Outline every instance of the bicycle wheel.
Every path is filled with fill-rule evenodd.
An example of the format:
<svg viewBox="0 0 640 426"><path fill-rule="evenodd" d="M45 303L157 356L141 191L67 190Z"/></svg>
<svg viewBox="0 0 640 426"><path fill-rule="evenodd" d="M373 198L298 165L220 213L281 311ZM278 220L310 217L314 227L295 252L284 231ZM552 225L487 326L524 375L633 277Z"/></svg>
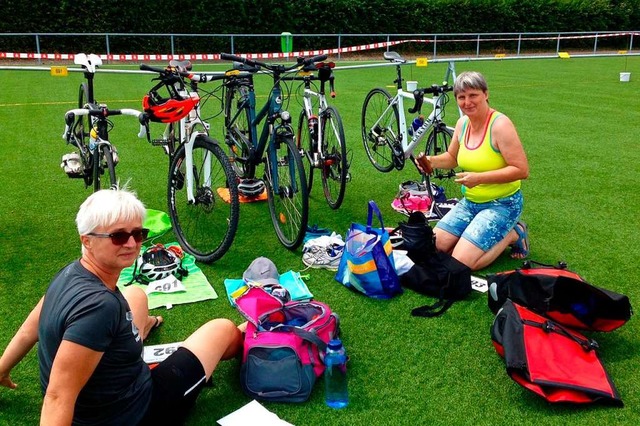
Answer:
<svg viewBox="0 0 640 426"><path fill-rule="evenodd" d="M265 182L267 190L269 207L272 220L277 236L284 246L292 250L296 249L301 243L306 231L308 216L308 193L303 164L295 144L292 129L288 126L281 126L276 130L275 140L267 149L265 172Z"/></svg>
<svg viewBox="0 0 640 426"><path fill-rule="evenodd" d="M187 179L186 148L184 144L179 147L170 164L168 184L168 209L175 235L183 249L194 256L196 260L209 263L220 259L230 247L236 234L239 218L239 202L236 177L228 158L216 141L206 135L200 135L195 139L192 152L193 164L190 171L193 176L193 201L189 201L187 193L188 184ZM221 196L228 192L228 203Z"/></svg>
<svg viewBox="0 0 640 426"><path fill-rule="evenodd" d="M112 189L116 187L117 183L116 178L114 158L111 145L106 144L102 144L93 152L93 178L94 192L103 189Z"/></svg>
<svg viewBox="0 0 640 426"><path fill-rule="evenodd" d="M363 143L367 156L375 168L383 172L388 172L392 170L394 166L393 151L393 144L397 143L397 138L400 133L399 124L399 118L397 106L387 109L392 98L390 94L385 90L381 88L375 88L368 93L363 104L361 122Z"/></svg>
<svg viewBox="0 0 640 426"><path fill-rule="evenodd" d="M226 89L224 108L225 116L225 143L228 147L229 159L234 170L238 177L243 178L253 178L255 175L255 166L248 162L250 151L250 118L248 101L249 91L249 87L242 85L232 85Z"/></svg>
<svg viewBox="0 0 640 426"><path fill-rule="evenodd" d="M336 108L330 105L321 115L320 119L320 123L322 130L322 155L321 174L325 198L332 209L338 209L343 202L346 186L348 169L345 138L342 120Z"/></svg>
<svg viewBox="0 0 640 426"><path fill-rule="evenodd" d="M90 123L91 121L91 117L87 115L77 116L75 121L73 130L76 137L78 141L82 141L85 145L88 143L91 127ZM78 104L78 108L85 108L88 103L88 87L87 83L81 83L79 87Z"/></svg>
<svg viewBox="0 0 640 426"><path fill-rule="evenodd" d="M429 177L431 182L437 186L442 188L447 199L455 198L460 199L461 195L460 185L455 182L455 175L460 169L434 169L432 174ZM451 141L452 135L452 131L443 124L435 125L427 140L426 155L433 156L441 154L447 151Z"/></svg>
<svg viewBox="0 0 640 426"><path fill-rule="evenodd" d="M307 189L310 195L313 183L313 174L314 170L313 157L315 142L310 130L308 116L305 110L302 110L300 114L296 136L296 143L301 157L303 161L303 165L309 165L305 168L305 172L307 179Z"/></svg>

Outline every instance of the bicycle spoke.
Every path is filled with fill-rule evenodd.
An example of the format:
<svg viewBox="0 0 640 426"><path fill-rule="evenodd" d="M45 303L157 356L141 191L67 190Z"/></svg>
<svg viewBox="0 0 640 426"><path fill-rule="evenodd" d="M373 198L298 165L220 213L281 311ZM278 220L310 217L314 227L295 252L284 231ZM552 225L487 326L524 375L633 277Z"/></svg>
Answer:
<svg viewBox="0 0 640 426"><path fill-rule="evenodd" d="M308 214L308 194L302 162L291 134L285 131L276 137L283 139L273 148L273 152L268 152L265 175L267 187L270 212L276 233L283 245L290 249L295 249L301 244L306 229Z"/></svg>
<svg viewBox="0 0 640 426"><path fill-rule="evenodd" d="M397 142L399 133L398 112L396 106L388 107L392 98L386 90L378 88L372 90L367 96L364 101L361 120L363 144L368 157L375 168L383 172L389 172L394 167L393 150L393 145Z"/></svg>
<svg viewBox="0 0 640 426"><path fill-rule="evenodd" d="M235 236L239 217L239 203L235 176L227 157L219 146L210 137L200 136L195 140L192 153L193 161L191 172L193 179L191 187L193 191L193 200L188 199L189 185L186 164L186 148L183 144L177 151L170 168L168 195L170 216L176 236L182 247L199 261L212 262L221 258L231 245ZM223 198L225 194L231 202L225 202Z"/></svg>
<svg viewBox="0 0 640 426"><path fill-rule="evenodd" d="M444 195L441 195L439 201L453 198L460 199L461 195L460 185L455 182L455 175L460 169L434 169L429 181L444 191ZM438 155L447 151L451 140L452 135L451 130L444 128L435 128L429 136L427 142L426 154L431 156Z"/></svg>
<svg viewBox="0 0 640 426"><path fill-rule="evenodd" d="M322 163L322 180L325 197L329 205L334 209L339 208L343 200L346 187L348 168L347 164L345 138L343 126L341 118L337 111L334 107L329 107L322 116L321 120L323 140L322 143L323 156Z"/></svg>

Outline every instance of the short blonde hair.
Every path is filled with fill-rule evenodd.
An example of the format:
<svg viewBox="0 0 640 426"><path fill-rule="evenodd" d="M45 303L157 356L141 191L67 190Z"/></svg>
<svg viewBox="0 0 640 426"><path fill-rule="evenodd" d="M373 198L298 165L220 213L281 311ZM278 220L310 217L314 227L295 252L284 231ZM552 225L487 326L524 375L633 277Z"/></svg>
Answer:
<svg viewBox="0 0 640 426"><path fill-rule="evenodd" d="M146 217L146 210L143 204L137 197L135 193L123 188L118 188L114 189L104 189L96 192L91 195L84 201L80 207L76 217L76 223L79 235L86 235L94 231L100 227L106 228L119 221L139 220L144 221Z"/></svg>

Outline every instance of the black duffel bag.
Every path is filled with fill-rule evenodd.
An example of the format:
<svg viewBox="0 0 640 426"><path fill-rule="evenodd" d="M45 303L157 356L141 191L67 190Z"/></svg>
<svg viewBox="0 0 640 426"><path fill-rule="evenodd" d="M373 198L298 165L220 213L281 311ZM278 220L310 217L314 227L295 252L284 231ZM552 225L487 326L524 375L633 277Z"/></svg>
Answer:
<svg viewBox="0 0 640 426"><path fill-rule="evenodd" d="M449 309L454 302L465 298L471 291L471 269L448 254L441 252L436 252L419 263L415 263L408 272L400 276L401 285L414 291L439 299L434 304L417 307L412 310L412 316L432 317L441 315Z"/></svg>

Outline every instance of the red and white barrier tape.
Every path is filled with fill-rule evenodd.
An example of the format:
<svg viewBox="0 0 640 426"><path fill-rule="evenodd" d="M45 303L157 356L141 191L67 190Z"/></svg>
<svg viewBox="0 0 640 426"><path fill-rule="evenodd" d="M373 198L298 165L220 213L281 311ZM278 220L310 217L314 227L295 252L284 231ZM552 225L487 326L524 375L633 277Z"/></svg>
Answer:
<svg viewBox="0 0 640 426"><path fill-rule="evenodd" d="M343 53L348 53L378 49L408 43L432 43L433 39L407 39L374 43L355 46L327 49L298 51L289 53L255 53L239 54L239 56L251 59L279 59L314 56L325 54L329 55ZM208 54L100 54L101 59L108 61L141 61L145 62L154 61L184 60L205 61L220 60L220 54ZM481 42L496 41L528 41L551 40L565 40L595 38L616 37L632 35L639 35L640 33L624 33L600 34L596 35L579 35L555 37L528 37L498 38L481 38ZM53 60L65 61L74 59L75 54L68 54L56 53L52 54L44 53L26 53L0 52L0 59ZM461 39L453 39L437 40L437 44L453 42L478 42L478 38L463 38Z"/></svg>

